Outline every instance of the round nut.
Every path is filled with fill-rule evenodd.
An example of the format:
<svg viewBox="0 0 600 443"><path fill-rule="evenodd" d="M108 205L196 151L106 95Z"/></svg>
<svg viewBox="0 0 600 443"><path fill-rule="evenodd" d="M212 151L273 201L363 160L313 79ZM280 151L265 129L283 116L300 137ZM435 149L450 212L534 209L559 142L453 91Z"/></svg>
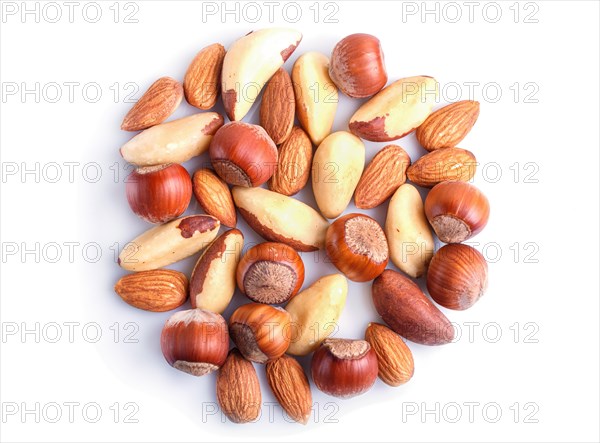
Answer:
<svg viewBox="0 0 600 443"><path fill-rule="evenodd" d="M305 271L303 261L295 250L289 246L281 243L267 242L254 246L241 259L237 269L237 281L239 289L250 299L258 303L275 304L284 303L297 294L303 284Z"/></svg>
<svg viewBox="0 0 600 443"><path fill-rule="evenodd" d="M268 181L272 175L277 164L278 156L277 148L264 129L259 126L237 121L228 123L220 128L213 137L209 150L211 161L216 172L225 182L231 185L250 187L259 186Z"/></svg>
<svg viewBox="0 0 600 443"><path fill-rule="evenodd" d="M330 225L326 237L326 250L333 264L351 280L361 282L372 280L382 273L388 263L389 253L387 241L383 230L375 220L363 214L349 214L338 219Z"/></svg>

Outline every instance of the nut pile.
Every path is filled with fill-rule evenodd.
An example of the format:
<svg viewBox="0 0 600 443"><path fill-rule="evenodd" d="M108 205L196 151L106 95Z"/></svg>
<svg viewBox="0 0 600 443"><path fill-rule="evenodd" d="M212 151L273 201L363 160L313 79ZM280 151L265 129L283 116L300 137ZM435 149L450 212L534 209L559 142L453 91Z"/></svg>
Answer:
<svg viewBox="0 0 600 443"><path fill-rule="evenodd" d="M440 345L453 341L454 328L435 303L449 309L466 310L480 298L487 287L487 264L480 252L462 243L482 231L489 218L489 202L471 183L477 162L471 152L457 147L479 118L479 102L461 101L431 112L438 98L438 82L429 76L408 77L389 83L380 41L374 36L354 33L336 44L330 57L313 51L300 55L289 74L283 66L303 37L292 29L263 29L239 38L227 51L218 42L201 50L190 64L182 84L167 76L156 81L123 119L122 130L141 131L121 147L121 156L136 167L126 185L126 195L133 213L156 225L133 240L120 252L119 265L132 273L119 279L114 289L125 302L139 309L159 312L176 309L190 299L192 309L175 312L164 325L160 341L165 360L175 368L198 377L217 370L216 393L221 409L233 423L254 421L261 411L261 391L254 363L263 364L271 390L289 417L306 424L312 409L311 383L295 356L312 355L311 378L317 389L337 397L350 397L369 391L378 377L392 387L408 382L414 373L413 356L402 338L424 345ZM348 291L348 280L372 283L372 303L386 325L371 322L363 339L329 338L343 311ZM318 251L322 248L340 273L323 276L303 289L305 269L300 252ZM412 164L409 156L399 145L385 145L365 168L365 141L386 142L400 139L413 131L427 153ZM340 92L350 97L369 98L350 118L348 130L331 133ZM389 200L385 227L364 213L343 214L353 197L357 209L372 209ZM238 214L266 241L244 251L244 235L236 227ZM189 279L183 273L162 268L202 251ZM189 104L205 111L164 123L185 97ZM212 167L189 172L180 164L207 151ZM318 211L293 197L311 181ZM222 315L238 290L250 300L225 320ZM259 125L242 122L262 88ZM183 216L193 196L206 214ZM229 123L213 109L220 94ZM412 279L424 276L431 301ZM414 184L431 189L424 202ZM445 245L435 252L433 231ZM222 225L232 228L218 235ZM399 271L386 268L390 261ZM249 84L259 90L249 94Z"/></svg>

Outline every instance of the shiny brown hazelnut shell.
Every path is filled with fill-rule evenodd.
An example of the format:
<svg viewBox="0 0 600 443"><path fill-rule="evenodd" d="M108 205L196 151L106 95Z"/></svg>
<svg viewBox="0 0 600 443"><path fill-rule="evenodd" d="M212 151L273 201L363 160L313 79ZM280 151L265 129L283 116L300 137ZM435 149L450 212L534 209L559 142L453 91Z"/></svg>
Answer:
<svg viewBox="0 0 600 443"><path fill-rule="evenodd" d="M429 294L439 304L449 309L464 310L474 305L484 293L487 288L488 280L488 268L486 260L480 252L470 246L462 244L448 244L438 250L432 259L428 270L426 283Z"/></svg>
<svg viewBox="0 0 600 443"><path fill-rule="evenodd" d="M358 33L347 36L336 44L332 53L329 71L330 77L339 89L348 96L356 98L365 98L374 95L384 87L388 78L385 66L384 56L379 39L369 34Z"/></svg>
<svg viewBox="0 0 600 443"><path fill-rule="evenodd" d="M372 218L363 214L352 213L342 217L333 222L327 230L326 239L326 248L327 254L333 264L351 280L359 282L371 281L383 272L389 260L389 250L385 233L379 224Z"/></svg>
<svg viewBox="0 0 600 443"><path fill-rule="evenodd" d="M161 335L161 349L165 358L170 365L184 372L197 376L205 375L216 370L225 362L229 348L229 336L226 322L221 315L198 309L191 309L174 313L164 325Z"/></svg>
<svg viewBox="0 0 600 443"><path fill-rule="evenodd" d="M332 339L326 339L313 355L311 366L312 377L318 389L330 395L343 398L349 398L367 392L375 383L378 373L378 364L376 354L368 342L364 340Z"/></svg>
<svg viewBox="0 0 600 443"><path fill-rule="evenodd" d="M210 158L213 166L218 175L227 183L231 185L249 187L257 187L268 181L273 174L277 164L278 156L277 147L262 127L235 120L219 128L213 137L209 149Z"/></svg>
<svg viewBox="0 0 600 443"><path fill-rule="evenodd" d="M291 317L289 313L283 309L264 304L250 303L241 306L234 311L229 320L229 330L232 339L246 359L258 363L263 363L278 358L286 352L289 346L291 336L290 325Z"/></svg>
<svg viewBox="0 0 600 443"><path fill-rule="evenodd" d="M488 200L484 194L473 185L460 181L448 181L436 184L426 197L424 206L426 217L440 240L445 243L460 243L473 237L483 230L489 219L490 208Z"/></svg>
<svg viewBox="0 0 600 443"><path fill-rule="evenodd" d="M190 176L186 169L178 164L166 164L162 165L136 168L126 180L126 194L129 205L133 212L141 218L151 223L164 223L176 218L185 212L190 202L192 193L192 184Z"/></svg>

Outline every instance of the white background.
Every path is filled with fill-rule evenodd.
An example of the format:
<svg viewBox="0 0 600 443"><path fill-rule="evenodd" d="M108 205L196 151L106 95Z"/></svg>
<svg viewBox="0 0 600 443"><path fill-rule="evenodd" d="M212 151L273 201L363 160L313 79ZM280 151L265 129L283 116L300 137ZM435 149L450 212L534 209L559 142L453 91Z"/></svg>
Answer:
<svg viewBox="0 0 600 443"><path fill-rule="evenodd" d="M250 24L256 10L246 9L246 15L203 16L201 2L139 1L130 6L101 1L102 19L91 24L95 11L79 1L70 24L67 5L57 2L63 18L54 24L56 10L40 10L40 16L2 13L0 41L2 95L0 133L2 173L0 201L2 254L0 314L2 325L0 438L4 441L170 441L265 440L540 441L598 441L598 310L598 188L599 143L598 134L598 2L475 3L472 19L465 3L336 2L334 6L319 5L317 21L313 2L301 3L301 20L286 24L280 3L270 24L267 6L261 3L262 20ZM368 32L382 39L390 80L423 73L438 78L445 94L440 103L456 100L457 89L443 87L456 82L460 98L481 101L481 117L461 146L474 152L482 166L473 181L488 195L493 210L486 230L474 239L490 260L490 287L483 300L466 312L444 311L462 333L457 343L435 348L409 344L415 356L416 375L405 387L391 388L379 381L368 394L344 402L313 390L316 414L307 426L286 423L278 406L270 418L266 406L259 423L242 426L222 421L222 416L205 414L215 405L215 374L198 379L170 368L161 355L158 335L168 315L142 312L123 303L111 289L123 273L114 262L115 250L148 227L129 211L124 194L125 168L117 149L131 136L118 128L131 104L124 101L128 81L140 86L135 99L157 78L166 74L181 80L196 51L216 41L227 46L250 30L274 25L291 25L304 33L303 41L286 65L288 71L299 54L312 49L329 54L335 43L349 33ZM378 319L370 298L370 284L352 284L337 336L361 338L367 323ZM334 269L317 255L305 254L308 284ZM342 96L334 128L341 131L360 102ZM415 159L424 153L411 134L398 142ZM264 380L263 368L259 366L264 402L275 401ZM367 161L384 145L367 143ZM385 205L372 213L382 223L385 217ZM314 205L309 186L299 197ZM241 221L248 242L259 240ZM183 104L174 116L188 115L193 109ZM194 258L175 267L190 272ZM238 293L227 315L245 299ZM185 164L192 173L204 158ZM325 12L334 12L335 23L325 23ZM39 82L39 92L21 96L22 89L34 89ZM67 82L77 82L70 101ZM136 423L124 423L127 412L132 412ZM102 415L97 423L89 423L99 408ZM139 23L123 23L130 12ZM68 402L76 402L71 424ZM67 322L76 322L71 341ZM256 106L245 120L256 121ZM66 162L75 162L72 180ZM440 12L422 16L423 7ZM471 97L467 83L478 82ZM75 242L71 261L67 242ZM287 9L288 19L294 19L294 9ZM103 335L93 344L98 329ZM475 323L469 337L468 322ZM188 212L200 209L194 202Z"/></svg>

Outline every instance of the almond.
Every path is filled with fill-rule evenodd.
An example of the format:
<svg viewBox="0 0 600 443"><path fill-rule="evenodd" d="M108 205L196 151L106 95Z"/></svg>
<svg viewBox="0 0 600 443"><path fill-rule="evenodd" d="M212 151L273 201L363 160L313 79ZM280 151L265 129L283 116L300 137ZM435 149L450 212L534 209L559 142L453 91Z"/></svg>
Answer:
<svg viewBox="0 0 600 443"><path fill-rule="evenodd" d="M430 300L412 280L393 270L387 269L378 277L374 281L372 287L372 296L375 307L380 316L390 327L394 331L407 339L416 343L427 345L439 345L449 343L454 339L454 328L447 318Z"/></svg>
<svg viewBox="0 0 600 443"><path fill-rule="evenodd" d="M187 299L188 280L186 276L180 272L169 270L158 269L158 270L145 271L127 275L118 280L114 288L115 292L127 303L137 308L155 312L162 312L174 309L182 305Z"/></svg>
<svg viewBox="0 0 600 443"><path fill-rule="evenodd" d="M289 74L283 68L279 68L278 70L268 82L263 94L260 110L260 124L266 131L277 146L283 143L289 136L293 128L295 108L295 103L294 92Z"/></svg>
<svg viewBox="0 0 600 443"><path fill-rule="evenodd" d="M122 268L132 271L145 271L160 268L179 261L196 253L208 246L216 237L220 227L220 223L216 218L209 215L191 215L171 221L148 230L127 244L125 246L119 255L118 262Z"/></svg>
<svg viewBox="0 0 600 443"><path fill-rule="evenodd" d="M378 206L390 197L406 180L406 171L412 161L406 151L399 146L395 145L388 145L378 152L366 168L357 186L354 198L356 207L362 209L370 209Z"/></svg>
<svg viewBox="0 0 600 443"><path fill-rule="evenodd" d="M401 79L387 86L360 107L350 119L349 128L352 133L366 140L379 142L395 140L405 136L421 125L430 114L433 106L437 99L439 91L438 83L435 79L425 76L419 76Z"/></svg>
<svg viewBox="0 0 600 443"><path fill-rule="evenodd" d="M417 185L430 188L443 181L468 181L472 179L475 174L477 165L475 156L469 151L458 148L444 148L430 152L419 159L408 168L407 175L410 180Z"/></svg>
<svg viewBox="0 0 600 443"><path fill-rule="evenodd" d="M188 68L185 75L183 87L186 99L189 104L203 110L207 110L213 107L216 103L220 90L220 79L224 57L226 52L224 48L221 44L216 43L202 49L195 57Z"/></svg>
<svg viewBox="0 0 600 443"><path fill-rule="evenodd" d="M183 97L183 89L181 84L173 78L167 77L162 77L153 83L126 115L121 125L121 129L127 131L136 131L145 129L163 122L175 111L181 102Z"/></svg>
<svg viewBox="0 0 600 443"><path fill-rule="evenodd" d="M400 337L386 326L376 323L370 323L365 333L365 340L367 340L376 353L378 362L378 375L385 383L391 386L398 386L405 383L411 379L414 373L414 361L410 349Z"/></svg>
<svg viewBox="0 0 600 443"><path fill-rule="evenodd" d="M225 362L218 372L216 386L217 399L223 413L234 423L246 423L257 419L260 414L262 400L259 382L254 366L242 356L238 349L234 348L230 352Z"/></svg>
<svg viewBox="0 0 600 443"><path fill-rule="evenodd" d="M295 358L285 355L277 359L267 362L265 369L268 383L278 401L288 416L294 420L303 424L307 423L311 413L312 403L312 395L308 379L302 367Z"/></svg>
<svg viewBox="0 0 600 443"><path fill-rule="evenodd" d="M463 140L473 127L479 115L480 109L480 104L476 101L464 100L448 105L432 113L419 127L416 132L417 139L422 146L429 151L431 151L442 148L454 147Z"/></svg>
<svg viewBox="0 0 600 443"><path fill-rule="evenodd" d="M293 127L291 134L288 138L279 148L278 164L276 169L268 184L270 190L274 191L287 196L293 195L303 189L309 179L313 153L312 144L307 134L300 127Z"/></svg>
<svg viewBox="0 0 600 443"><path fill-rule="evenodd" d="M192 179L193 191L195 196L203 210L208 214L217 218L223 226L235 227L237 223L237 216L230 189L224 181L212 170L208 168L201 168L195 172Z"/></svg>

